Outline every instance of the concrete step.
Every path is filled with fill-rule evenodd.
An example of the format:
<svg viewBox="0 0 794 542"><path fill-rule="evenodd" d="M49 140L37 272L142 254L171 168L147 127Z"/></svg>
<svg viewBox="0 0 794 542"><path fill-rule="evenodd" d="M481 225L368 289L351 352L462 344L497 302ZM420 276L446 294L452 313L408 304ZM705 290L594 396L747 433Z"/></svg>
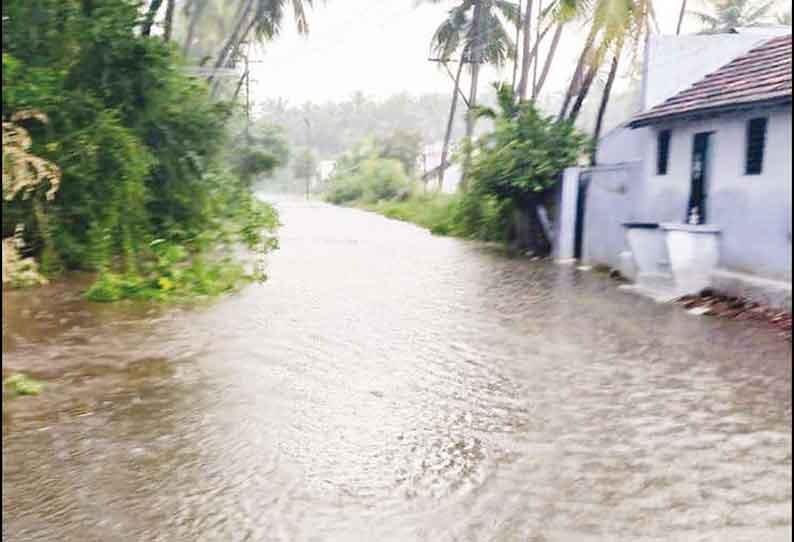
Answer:
<svg viewBox="0 0 794 542"><path fill-rule="evenodd" d="M637 277L637 281L633 284L620 286L621 289L642 295L660 303L666 303L674 300L681 296L680 292L676 288L675 282L672 273L643 273Z"/></svg>

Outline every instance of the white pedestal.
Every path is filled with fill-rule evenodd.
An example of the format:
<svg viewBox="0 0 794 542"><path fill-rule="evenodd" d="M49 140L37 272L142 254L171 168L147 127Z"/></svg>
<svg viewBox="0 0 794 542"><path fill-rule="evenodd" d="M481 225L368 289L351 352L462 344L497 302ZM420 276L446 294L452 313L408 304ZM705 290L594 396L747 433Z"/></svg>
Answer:
<svg viewBox="0 0 794 542"><path fill-rule="evenodd" d="M669 223L659 225L665 231L667 248L676 288L683 294L695 294L711 286L711 274L716 269L719 262L719 243L720 227L712 225L694 225Z"/></svg>
<svg viewBox="0 0 794 542"><path fill-rule="evenodd" d="M654 274L659 272L660 263L667 261L667 251L664 232L655 224L627 223L623 225L626 232L627 243L631 251L638 276L650 273Z"/></svg>

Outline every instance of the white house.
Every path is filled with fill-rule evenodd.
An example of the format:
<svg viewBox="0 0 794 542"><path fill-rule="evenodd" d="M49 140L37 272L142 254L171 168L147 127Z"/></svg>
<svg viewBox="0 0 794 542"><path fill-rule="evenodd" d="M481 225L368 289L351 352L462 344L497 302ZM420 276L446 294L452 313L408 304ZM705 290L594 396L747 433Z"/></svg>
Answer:
<svg viewBox="0 0 794 542"><path fill-rule="evenodd" d="M765 301L791 306L792 142L791 116L792 86L792 39L789 35L771 39L736 58L672 97L633 118L630 127L651 129L643 163L643 174L635 198L634 215L645 224L659 224L664 233L669 263L676 283L681 286L683 272L699 274L684 289L712 286L725 292L742 295L765 295ZM664 272L647 264L643 270L639 253L645 251L629 235L629 241L639 271ZM650 239L651 232L643 232L634 239Z"/></svg>
<svg viewBox="0 0 794 542"><path fill-rule="evenodd" d="M660 37L647 48L645 69L643 111L599 142L598 167L567 177L569 199L576 192L579 206L577 246L582 259L618 267L638 281L637 289L664 290L671 297L710 286L729 294L755 297L774 305L791 307L791 224L792 220L791 121L791 34L777 37L750 33L715 36ZM671 62L677 69L663 68Z"/></svg>

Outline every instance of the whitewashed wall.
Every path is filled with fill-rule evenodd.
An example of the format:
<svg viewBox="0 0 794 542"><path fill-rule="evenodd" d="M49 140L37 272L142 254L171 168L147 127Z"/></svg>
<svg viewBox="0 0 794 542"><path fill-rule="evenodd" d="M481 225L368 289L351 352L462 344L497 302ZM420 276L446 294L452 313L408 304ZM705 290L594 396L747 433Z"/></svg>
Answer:
<svg viewBox="0 0 794 542"><path fill-rule="evenodd" d="M706 210L708 222L722 227L721 246L721 267L766 277L791 280L792 147L791 106L767 111L757 111L694 122L681 122L658 126L652 130L651 143L647 145L643 186L638 189L639 197L635 219L655 222L684 221L689 197L693 138L695 133L713 131L711 140L710 169L708 173ZM768 116L767 138L762 175L745 175L745 141L747 120L759 116ZM655 132L666 128L672 130L668 175L656 176L656 155Z"/></svg>

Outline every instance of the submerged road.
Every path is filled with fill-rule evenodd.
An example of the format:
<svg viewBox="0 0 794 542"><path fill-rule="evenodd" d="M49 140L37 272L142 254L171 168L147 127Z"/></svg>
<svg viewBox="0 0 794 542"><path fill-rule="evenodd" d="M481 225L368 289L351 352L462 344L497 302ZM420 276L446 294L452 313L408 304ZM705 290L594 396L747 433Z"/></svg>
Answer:
<svg viewBox="0 0 794 542"><path fill-rule="evenodd" d="M179 309L129 305L100 306L83 303L67 285L3 294L3 368L24 370L48 381L43 395L3 402L3 540L14 541L512 542L791 541L792 462L791 345L758 324L698 317L621 292L612 280L573 268L509 258L476 244L433 236L419 228L360 211L286 199L277 201L282 216L281 249L269 256L268 280L211 305Z"/></svg>

